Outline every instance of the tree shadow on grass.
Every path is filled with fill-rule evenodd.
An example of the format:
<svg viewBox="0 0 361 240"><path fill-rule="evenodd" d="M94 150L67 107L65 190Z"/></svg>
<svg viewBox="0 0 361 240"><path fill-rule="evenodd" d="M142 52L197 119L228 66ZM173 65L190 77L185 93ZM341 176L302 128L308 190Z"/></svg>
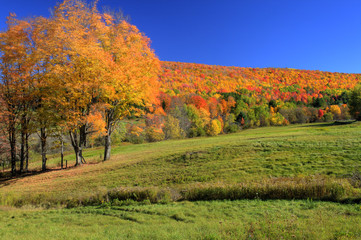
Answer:
<svg viewBox="0 0 361 240"><path fill-rule="evenodd" d="M354 120L337 120L337 121L322 123L318 123L310 125L309 124L300 126L300 127L311 128L328 127L334 126L347 125L352 124L358 121Z"/></svg>
<svg viewBox="0 0 361 240"><path fill-rule="evenodd" d="M11 184L21 179L23 179L27 177L34 176L46 173L53 172L61 171L63 170L75 168L75 166L69 166L71 167L60 169L62 168L55 168L47 169L46 171L38 170L32 170L22 173L18 173L18 172L14 175L12 176L10 172L11 171L8 171L0 173L0 188Z"/></svg>

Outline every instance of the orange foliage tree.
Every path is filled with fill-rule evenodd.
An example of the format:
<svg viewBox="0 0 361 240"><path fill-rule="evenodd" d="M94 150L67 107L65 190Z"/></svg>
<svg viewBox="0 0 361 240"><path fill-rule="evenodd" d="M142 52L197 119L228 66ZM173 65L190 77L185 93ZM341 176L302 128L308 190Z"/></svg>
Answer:
<svg viewBox="0 0 361 240"><path fill-rule="evenodd" d="M86 145L87 135L93 132L91 120L95 118L90 117L94 111L94 106L97 104L101 94L103 81L99 78L102 72L102 60L101 48L96 35L96 18L94 18L93 10L80 1L65 0L64 2L55 7L53 17L48 20L46 28L46 34L43 38L44 62L46 70L43 76L45 76L46 87L50 89L52 94L46 100L52 104L52 110L57 112L65 124L64 125L69 133L71 141L76 157L76 165L82 164L83 160L82 150Z"/></svg>
<svg viewBox="0 0 361 240"><path fill-rule="evenodd" d="M104 161L110 159L111 143L111 135L117 122L126 116L142 114L144 111L140 110L157 102L157 96L159 91L158 80L158 74L160 71L160 63L150 46L150 41L134 26L130 24L123 19L119 19L109 14L99 14L94 8L93 13L97 21L96 25L97 29L97 36L101 44L101 60L103 68L101 74L101 81L103 81L102 92L100 96L100 101L105 105L105 125L106 131L105 140Z"/></svg>
<svg viewBox="0 0 361 240"><path fill-rule="evenodd" d="M16 14L10 14L7 23L8 27L6 31L0 33L0 77L1 81L0 92L4 108L2 112L2 117L5 121L10 147L11 173L15 175L16 169L16 139L17 128L21 130L20 172L23 171L25 158L26 146L25 140L28 135L28 129L30 118L30 111L32 100L31 92L33 67L34 65L29 55L31 53L32 45L29 35L31 26L29 22L16 19Z"/></svg>
<svg viewBox="0 0 361 240"><path fill-rule="evenodd" d="M134 26L109 14L103 14L98 11L96 1L92 7L87 6L83 1L66 0L55 8L54 15L50 20L46 44L49 63L49 72L52 80L48 80L51 89L55 90L52 100L57 106L70 134L71 142L76 155L76 165L82 164L83 158L82 151L86 144L87 134L97 131L98 121L105 121L105 146L104 161L110 158L111 135L115 125L122 117L142 113L139 109L147 106L149 102L156 102L157 76L160 66L159 61L149 46L149 40Z"/></svg>

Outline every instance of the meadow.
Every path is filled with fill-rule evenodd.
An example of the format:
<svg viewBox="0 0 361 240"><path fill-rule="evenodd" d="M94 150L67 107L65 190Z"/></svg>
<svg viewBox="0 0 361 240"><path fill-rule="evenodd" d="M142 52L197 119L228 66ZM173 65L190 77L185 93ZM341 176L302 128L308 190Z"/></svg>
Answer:
<svg viewBox="0 0 361 240"><path fill-rule="evenodd" d="M209 239L345 239L361 239L361 233L360 223L361 217L361 210L359 205L341 205L336 203L293 200L292 201L280 200L265 201L255 200L238 200L236 201L224 201L180 202L164 204L135 203L129 202L118 205L109 205L105 204L95 207L84 207L68 209L54 209L50 210L38 209L0 209L0 239L6 239Z"/></svg>
<svg viewBox="0 0 361 240"><path fill-rule="evenodd" d="M359 173L361 165L361 123L343 124L325 123L249 129L239 133L209 137L120 146L114 147L111 161L101 162L102 149L86 149L85 156L88 163L82 166L59 170L59 156L53 154L49 159L50 170L44 173L37 172L21 178L1 179L0 239L122 239L126 238L133 239L361 239L360 221L361 217L361 181ZM74 155L68 152L65 157L69 163L74 163ZM36 159L29 166L40 166Z"/></svg>
<svg viewBox="0 0 361 240"><path fill-rule="evenodd" d="M359 201L360 195L359 183L361 151L361 123L342 125L328 123L298 125L252 129L245 130L239 133L213 137L166 141L134 145L121 145L113 148L111 161L101 162L102 149L87 149L84 155L88 163L80 167L71 167L60 171L58 155L53 155L49 160L50 170L44 173L35 172L35 174L24 177L1 180L1 205L18 206L30 205L43 206L65 206L92 205L114 199L125 200L129 198L139 201L148 199L153 202L185 200L212 200L253 198L268 199L315 199L337 201ZM74 163L74 156L70 153L65 157L69 163ZM40 166L36 161L29 166Z"/></svg>

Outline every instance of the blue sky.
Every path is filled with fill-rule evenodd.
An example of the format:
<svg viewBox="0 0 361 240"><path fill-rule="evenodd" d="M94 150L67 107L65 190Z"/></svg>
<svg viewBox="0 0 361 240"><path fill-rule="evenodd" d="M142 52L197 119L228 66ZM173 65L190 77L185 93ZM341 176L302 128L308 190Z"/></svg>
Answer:
<svg viewBox="0 0 361 240"><path fill-rule="evenodd" d="M125 14L131 16L131 22L135 25L152 40L152 47L161 60L210 64L229 66L252 67L284 67L300 69L319 70L336 72L361 73L361 0L355 0L217 0L99 0L99 6L108 6L113 9L122 9ZM6 17L11 12L15 12L19 17L38 16L49 16L49 10L59 1L53 0L1 0L0 17L0 29L4 30Z"/></svg>

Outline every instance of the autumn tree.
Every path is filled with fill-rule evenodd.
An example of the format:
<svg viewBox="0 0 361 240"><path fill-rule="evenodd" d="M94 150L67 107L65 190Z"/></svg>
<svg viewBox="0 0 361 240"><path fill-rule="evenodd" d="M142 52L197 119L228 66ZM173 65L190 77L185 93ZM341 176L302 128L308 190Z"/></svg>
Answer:
<svg viewBox="0 0 361 240"><path fill-rule="evenodd" d="M69 133L71 141L76 157L76 165L82 164L83 158L82 152L86 144L87 135L93 132L92 126L93 124L92 120L97 119L93 117L97 110L95 107L99 101L103 82L101 76L103 63L101 60L104 56L101 51L101 47L99 41L96 37L96 24L97 18L95 18L91 8L87 6L81 1L76 1L66 0L55 8L53 16L48 20L46 32L42 46L44 53L44 67L45 71L42 76L45 83L45 87L51 91L51 95L47 96L47 101L52 104L52 111L56 111L56 113Z"/></svg>
<svg viewBox="0 0 361 240"><path fill-rule="evenodd" d="M82 150L86 145L86 138L88 134L100 130L93 127L98 125L97 121L105 121L105 146L104 161L110 158L111 135L117 122L124 117L130 115L140 114L149 102L155 101L157 89L157 74L160 68L159 61L149 46L149 40L134 26L122 19L117 18L109 14L102 14L97 11L96 1L92 6L88 6L82 1L66 0L55 8L54 15L50 21L47 42L50 54L50 63L51 87L55 92L53 99L57 104L59 113L65 118L73 147L76 154L76 164L82 164ZM94 114L99 117L94 119Z"/></svg>
<svg viewBox="0 0 361 240"><path fill-rule="evenodd" d="M359 84L351 91L350 100L348 104L349 104L349 106L350 112L353 117L358 120L361 120L361 85Z"/></svg>
<svg viewBox="0 0 361 240"><path fill-rule="evenodd" d="M10 14L7 20L8 27L6 31L0 33L0 70L1 84L0 89L5 108L2 112L4 118L7 126L8 139L10 144L11 173L15 175L17 154L16 150L17 134L17 129L20 129L21 137L20 164L20 172L24 171L24 162L26 158L26 169L28 160L28 146L29 126L32 103L32 78L34 63L30 57L33 49L30 35L31 33L31 24L27 21L16 19L16 14Z"/></svg>
<svg viewBox="0 0 361 240"><path fill-rule="evenodd" d="M105 108L105 127L106 131L105 140L104 161L110 159L111 145L111 135L116 125L122 118L132 115L140 115L146 107L153 103L157 102L158 84L158 74L160 71L160 64L158 59L150 47L150 40L141 33L135 26L130 24L123 19L106 13L101 15L93 8L92 10L93 18L98 20L95 25L96 31L96 35L101 44L101 59L103 68L100 77L103 82L102 91L100 95L100 102L104 104Z"/></svg>

